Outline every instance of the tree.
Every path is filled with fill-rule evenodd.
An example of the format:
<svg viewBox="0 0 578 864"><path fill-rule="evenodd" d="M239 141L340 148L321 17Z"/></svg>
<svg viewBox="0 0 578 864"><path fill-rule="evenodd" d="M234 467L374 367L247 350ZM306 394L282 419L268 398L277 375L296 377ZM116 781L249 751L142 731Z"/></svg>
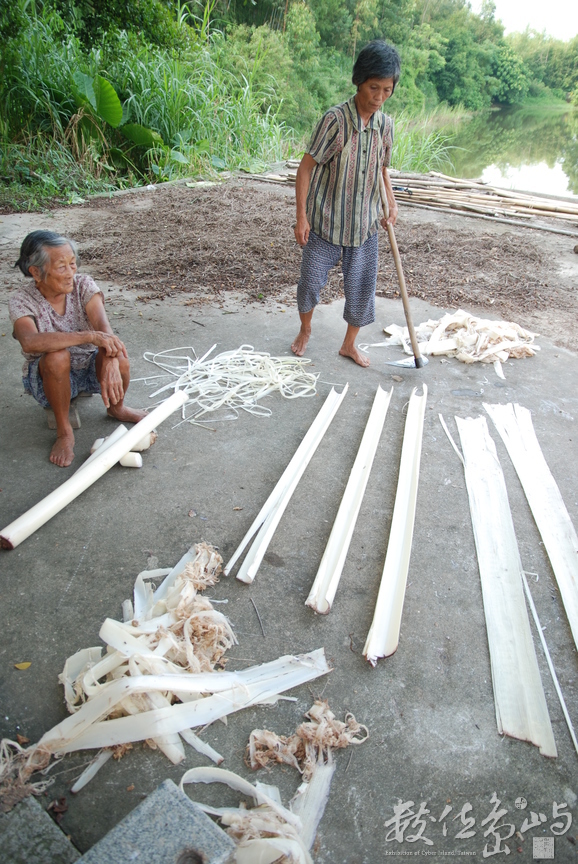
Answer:
<svg viewBox="0 0 578 864"><path fill-rule="evenodd" d="M528 94L529 86L528 76L523 61L510 46L504 44L497 47L494 54L492 74L497 83L492 94L495 101L504 104L514 104L522 102Z"/></svg>

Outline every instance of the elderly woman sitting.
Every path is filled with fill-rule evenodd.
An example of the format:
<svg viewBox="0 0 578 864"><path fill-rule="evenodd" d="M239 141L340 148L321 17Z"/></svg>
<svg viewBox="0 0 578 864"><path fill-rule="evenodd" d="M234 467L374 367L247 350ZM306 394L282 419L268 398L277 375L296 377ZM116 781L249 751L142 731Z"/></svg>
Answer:
<svg viewBox="0 0 578 864"><path fill-rule="evenodd" d="M103 294L90 276L77 274L77 249L74 242L51 231L34 231L23 240L17 265L25 276L33 278L35 284L22 286L9 299L10 318L13 323L13 336L19 341L26 360L23 369L23 387L43 406L52 408L56 419L57 437L49 459L60 467L70 466L74 458L74 435L69 419L70 402L79 392L100 393L109 416L123 422L139 422L146 412L133 410L123 405L130 378L129 362L125 345L113 332L105 311Z"/></svg>

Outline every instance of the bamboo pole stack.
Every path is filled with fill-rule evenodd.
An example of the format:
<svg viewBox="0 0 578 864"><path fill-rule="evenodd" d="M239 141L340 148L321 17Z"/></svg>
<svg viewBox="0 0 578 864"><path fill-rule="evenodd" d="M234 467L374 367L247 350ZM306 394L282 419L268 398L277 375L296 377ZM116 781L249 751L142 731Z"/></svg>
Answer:
<svg viewBox="0 0 578 864"><path fill-rule="evenodd" d="M397 202L449 211L453 210L494 218L521 219L530 222L538 218L550 217L578 224L578 200L552 198L499 188L477 181L450 177L438 172L419 174L389 170ZM294 183L299 162L290 160L286 163L288 175L265 175L272 178Z"/></svg>
<svg viewBox="0 0 578 864"><path fill-rule="evenodd" d="M549 217L563 220L578 224L578 200L550 198L494 187L480 182L451 177L437 172L430 172L424 175L390 171L396 199L403 202L418 204L449 210L462 210L497 217L512 217L526 219L533 219L537 217Z"/></svg>

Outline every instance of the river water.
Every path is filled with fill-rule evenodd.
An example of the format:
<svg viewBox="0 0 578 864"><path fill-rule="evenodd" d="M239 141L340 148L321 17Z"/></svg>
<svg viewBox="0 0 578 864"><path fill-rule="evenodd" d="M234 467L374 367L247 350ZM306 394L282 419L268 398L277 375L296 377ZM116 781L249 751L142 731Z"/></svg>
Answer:
<svg viewBox="0 0 578 864"><path fill-rule="evenodd" d="M532 106L497 110L460 123L452 143L451 157L454 168L446 173L470 179L481 178L486 182L499 187L559 196L578 197L578 110L569 106L539 107Z"/></svg>

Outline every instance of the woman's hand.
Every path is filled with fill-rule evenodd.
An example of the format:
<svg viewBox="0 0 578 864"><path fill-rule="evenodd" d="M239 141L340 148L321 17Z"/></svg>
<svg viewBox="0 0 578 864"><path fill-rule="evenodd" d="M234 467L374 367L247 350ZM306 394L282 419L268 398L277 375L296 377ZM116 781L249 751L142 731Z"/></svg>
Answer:
<svg viewBox="0 0 578 864"><path fill-rule="evenodd" d="M384 219L382 224L384 228L387 228L387 224L393 226L396 224L398 213L398 207L394 197L392 195L392 200L388 200L389 210L389 215L388 219Z"/></svg>
<svg viewBox="0 0 578 864"><path fill-rule="evenodd" d="M309 240L310 226L306 217L301 217L297 222L294 228L295 237L297 242L300 246L305 246Z"/></svg>
<svg viewBox="0 0 578 864"><path fill-rule="evenodd" d="M116 357L106 356L102 360L102 372L100 380L101 390L101 394L105 407L108 408L117 404L123 400L124 396L124 390L118 361Z"/></svg>
<svg viewBox="0 0 578 864"><path fill-rule="evenodd" d="M295 188L296 190L296 209L297 217L294 232L297 243L301 246L305 246L309 240L310 226L306 214L306 202L312 174L317 164L310 154L305 153L301 161L297 172Z"/></svg>
<svg viewBox="0 0 578 864"><path fill-rule="evenodd" d="M121 356L128 357L126 348L121 340L114 334L96 330L92 333L92 337L90 341L98 348L102 348L105 352L107 357L114 357Z"/></svg>
<svg viewBox="0 0 578 864"><path fill-rule="evenodd" d="M384 167L382 174L383 180L382 193L383 195L383 187L385 187L385 193L387 201L388 217L383 216L381 220L382 227L387 230L388 225L394 226L396 224L398 213L398 208L387 169Z"/></svg>

